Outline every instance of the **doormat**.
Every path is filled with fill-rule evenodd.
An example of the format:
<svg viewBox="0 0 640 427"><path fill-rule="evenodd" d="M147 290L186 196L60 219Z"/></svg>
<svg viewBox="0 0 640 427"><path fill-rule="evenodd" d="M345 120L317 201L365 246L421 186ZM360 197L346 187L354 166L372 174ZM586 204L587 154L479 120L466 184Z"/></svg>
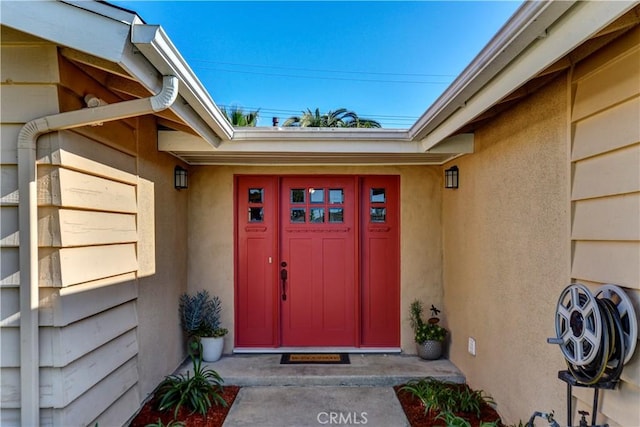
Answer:
<svg viewBox="0 0 640 427"><path fill-rule="evenodd" d="M345 353L283 353L279 364L350 364L349 354Z"/></svg>

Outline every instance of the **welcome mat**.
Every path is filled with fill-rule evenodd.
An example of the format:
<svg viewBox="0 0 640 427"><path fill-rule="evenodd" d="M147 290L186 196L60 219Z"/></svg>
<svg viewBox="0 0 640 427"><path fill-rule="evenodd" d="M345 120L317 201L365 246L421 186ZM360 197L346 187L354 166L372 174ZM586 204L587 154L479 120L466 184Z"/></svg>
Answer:
<svg viewBox="0 0 640 427"><path fill-rule="evenodd" d="M284 353L281 357L280 364L350 364L349 355L346 353Z"/></svg>

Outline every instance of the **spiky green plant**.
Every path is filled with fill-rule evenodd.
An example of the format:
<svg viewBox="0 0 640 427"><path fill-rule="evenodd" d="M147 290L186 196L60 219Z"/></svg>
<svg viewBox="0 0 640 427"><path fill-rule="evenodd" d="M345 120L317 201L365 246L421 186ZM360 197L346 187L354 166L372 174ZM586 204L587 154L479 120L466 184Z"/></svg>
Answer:
<svg viewBox="0 0 640 427"><path fill-rule="evenodd" d="M425 414L432 410L441 413L451 413L458 412L475 413L479 418L483 403L494 404L493 398L487 395L481 390L472 390L465 385L434 379L429 377L410 381L400 389L411 394L422 402L425 408Z"/></svg>
<svg viewBox="0 0 640 427"><path fill-rule="evenodd" d="M459 416L457 416L453 413L448 411L443 411L436 416L436 420L437 419L444 421L447 427L472 427L469 421Z"/></svg>
<svg viewBox="0 0 640 427"><path fill-rule="evenodd" d="M160 411L165 411L173 408L174 412L174 418L176 418L180 409L183 405L191 410L191 413L197 412L204 415L213 404L228 406L221 394L223 381L221 377L215 370L202 366L201 351L199 351L197 357L194 351L190 347L190 356L192 360L193 370L193 376L188 372L186 374L176 374L168 376L161 382L156 393L159 398L159 401L157 406Z"/></svg>
<svg viewBox="0 0 640 427"><path fill-rule="evenodd" d="M458 416L451 412L445 411L438 414L437 419L444 421L447 427L471 427L471 423L463 417ZM484 421L480 423L480 427L497 427L499 424L499 420L495 420L492 422L486 422Z"/></svg>
<svg viewBox="0 0 640 427"><path fill-rule="evenodd" d="M167 424L164 424L162 420L159 418L157 422L148 424L144 427L185 427L185 425L183 422L174 420L169 421Z"/></svg>

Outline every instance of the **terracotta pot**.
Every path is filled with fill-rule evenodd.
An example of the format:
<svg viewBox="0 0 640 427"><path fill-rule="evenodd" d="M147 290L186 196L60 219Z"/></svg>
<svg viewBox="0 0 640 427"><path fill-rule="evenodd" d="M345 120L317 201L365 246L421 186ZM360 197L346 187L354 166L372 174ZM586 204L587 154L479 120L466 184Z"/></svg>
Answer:
<svg viewBox="0 0 640 427"><path fill-rule="evenodd" d="M417 348L418 356L423 359L430 360L435 360L440 358L442 354L442 341L435 341L429 340L421 344L416 344Z"/></svg>
<svg viewBox="0 0 640 427"><path fill-rule="evenodd" d="M203 361L208 362L214 362L220 359L223 350L224 344L224 337L201 337L200 339L202 346L202 357Z"/></svg>

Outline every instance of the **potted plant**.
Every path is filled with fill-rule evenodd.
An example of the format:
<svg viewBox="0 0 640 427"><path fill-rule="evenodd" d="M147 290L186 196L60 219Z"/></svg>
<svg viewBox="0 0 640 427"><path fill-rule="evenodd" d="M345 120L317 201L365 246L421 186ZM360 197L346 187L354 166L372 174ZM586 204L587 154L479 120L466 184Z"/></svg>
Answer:
<svg viewBox="0 0 640 427"><path fill-rule="evenodd" d="M227 328L222 328L220 319L221 313L221 301L217 296L211 297L207 290L202 290L194 295L182 294L179 301L179 315L182 328L188 338L190 347L194 342L200 347L202 359L207 362L216 362L221 356L224 344L224 337L228 332Z"/></svg>
<svg viewBox="0 0 640 427"><path fill-rule="evenodd" d="M431 306L432 317L425 323L422 317L423 311L422 303L418 300L414 300L410 307L410 319L414 334L418 354L422 359L433 360L440 358L442 354L442 350L443 342L447 334L447 330L438 324L440 320L437 316L440 311L435 306Z"/></svg>

